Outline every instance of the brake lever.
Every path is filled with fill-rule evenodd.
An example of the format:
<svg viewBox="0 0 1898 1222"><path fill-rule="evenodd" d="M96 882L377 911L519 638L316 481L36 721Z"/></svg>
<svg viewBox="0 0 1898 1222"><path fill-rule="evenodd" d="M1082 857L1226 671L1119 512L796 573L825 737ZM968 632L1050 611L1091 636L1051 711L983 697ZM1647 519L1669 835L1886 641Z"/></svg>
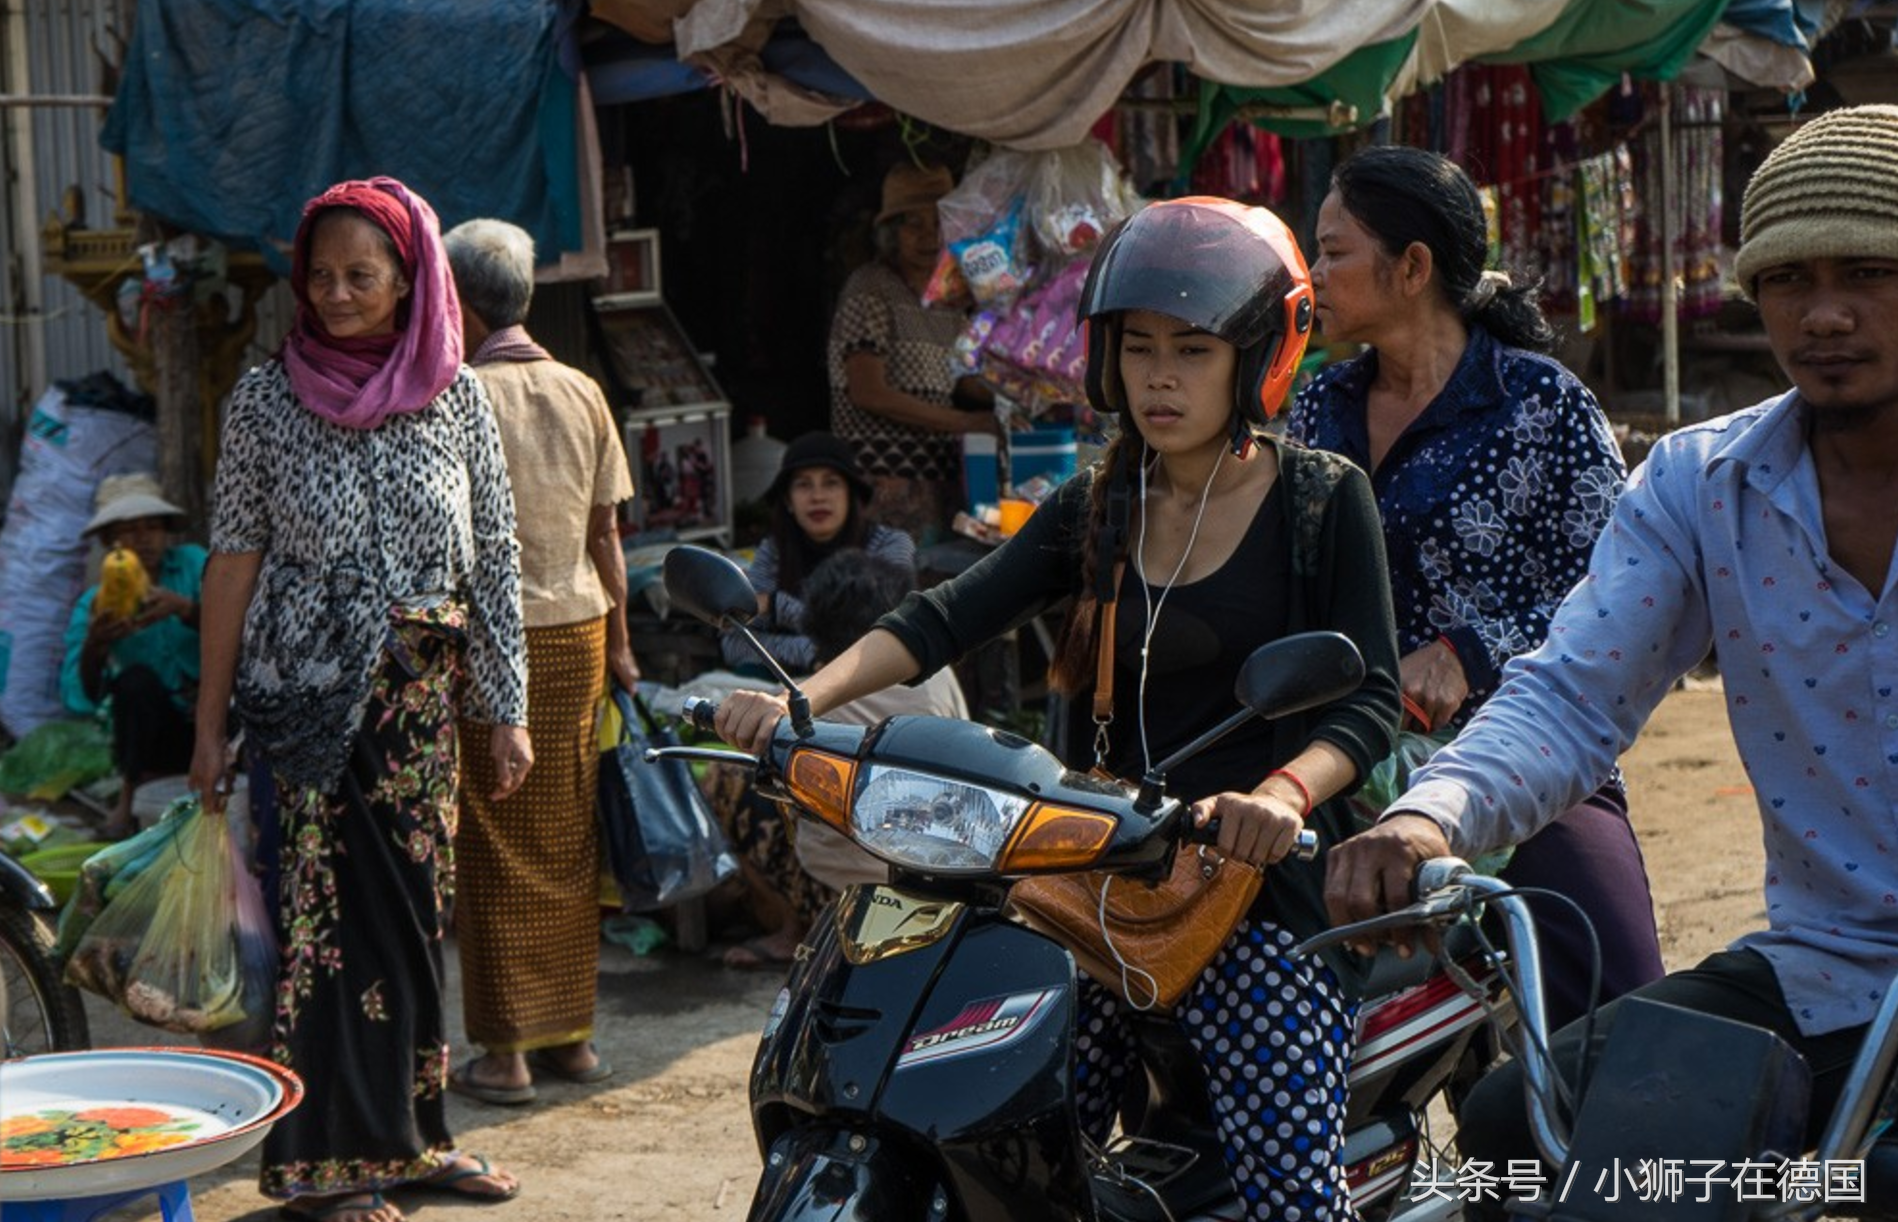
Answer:
<svg viewBox="0 0 1898 1222"><path fill-rule="evenodd" d="M1363 937L1402 928L1419 929L1450 924L1466 915L1473 907L1472 894L1467 887L1453 886L1436 891L1413 903L1372 918L1327 930L1297 944L1290 952L1292 958L1305 958L1336 945L1358 940Z"/></svg>
<svg viewBox="0 0 1898 1222"><path fill-rule="evenodd" d="M647 748L642 753L643 760L648 763L672 759L736 764L747 767L755 767L758 762L757 758L747 753L722 749L681 746L671 746L656 748Z"/></svg>

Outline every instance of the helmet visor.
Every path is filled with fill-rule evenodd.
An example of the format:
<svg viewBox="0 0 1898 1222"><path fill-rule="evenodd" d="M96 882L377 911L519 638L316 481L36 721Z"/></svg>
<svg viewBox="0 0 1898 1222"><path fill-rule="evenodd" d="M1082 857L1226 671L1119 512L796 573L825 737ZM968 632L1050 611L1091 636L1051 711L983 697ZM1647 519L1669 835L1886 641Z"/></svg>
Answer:
<svg viewBox="0 0 1898 1222"><path fill-rule="evenodd" d="M1136 214L1109 238L1092 268L1080 309L1083 318L1131 310L1149 310L1176 318L1244 349L1258 343L1283 316L1283 300L1294 279L1279 248L1286 237L1252 221L1258 210L1225 203L1172 201L1153 205Z"/></svg>

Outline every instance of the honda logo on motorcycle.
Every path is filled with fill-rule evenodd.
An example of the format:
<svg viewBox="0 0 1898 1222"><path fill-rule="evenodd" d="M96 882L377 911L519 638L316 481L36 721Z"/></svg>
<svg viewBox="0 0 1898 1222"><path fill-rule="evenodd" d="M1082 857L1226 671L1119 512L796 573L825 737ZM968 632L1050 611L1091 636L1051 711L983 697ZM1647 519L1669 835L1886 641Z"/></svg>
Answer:
<svg viewBox="0 0 1898 1222"><path fill-rule="evenodd" d="M1053 1005L1062 990L1054 988L971 1002L949 1022L937 1028L916 1035L907 1042L896 1063L897 1070L978 1052L996 1050L1026 1035Z"/></svg>

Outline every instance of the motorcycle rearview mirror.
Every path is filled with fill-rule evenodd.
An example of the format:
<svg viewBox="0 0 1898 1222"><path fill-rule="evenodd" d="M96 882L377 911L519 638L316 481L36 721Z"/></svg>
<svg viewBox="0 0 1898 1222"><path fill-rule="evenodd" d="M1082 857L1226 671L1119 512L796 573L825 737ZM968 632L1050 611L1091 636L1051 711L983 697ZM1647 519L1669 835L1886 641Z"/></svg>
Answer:
<svg viewBox="0 0 1898 1222"><path fill-rule="evenodd" d="M679 546L668 550L663 559L663 582L669 599L694 617L717 628L737 627L749 622L758 612L757 595L743 569L726 556L696 546Z"/></svg>
<svg viewBox="0 0 1898 1222"><path fill-rule="evenodd" d="M1245 661L1235 682L1234 694L1242 708L1153 767L1143 779L1135 807L1146 811L1157 807L1163 793L1166 775L1179 764L1199 753L1253 717L1272 720L1318 707L1350 694L1363 682L1365 666L1360 652L1349 638L1337 632L1298 633L1260 646Z"/></svg>
<svg viewBox="0 0 1898 1222"><path fill-rule="evenodd" d="M670 600L694 617L714 627L739 632L773 672L789 693L789 710L794 732L801 738L813 732L809 700L777 660L764 647L746 626L758 613L758 597L744 570L728 557L704 548L682 544L665 552L662 568L664 587Z"/></svg>
<svg viewBox="0 0 1898 1222"><path fill-rule="evenodd" d="M1235 684L1235 698L1254 715L1270 720L1302 712L1333 702L1355 691L1366 676L1362 655L1351 639L1337 632L1307 632L1282 638L1257 648L1244 663Z"/></svg>

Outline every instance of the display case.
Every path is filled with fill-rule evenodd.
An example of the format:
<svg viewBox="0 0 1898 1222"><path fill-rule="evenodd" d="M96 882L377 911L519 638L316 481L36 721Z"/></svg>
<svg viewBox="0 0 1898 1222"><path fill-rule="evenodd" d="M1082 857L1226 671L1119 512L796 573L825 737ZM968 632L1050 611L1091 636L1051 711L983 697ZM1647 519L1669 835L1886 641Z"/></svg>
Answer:
<svg viewBox="0 0 1898 1222"><path fill-rule="evenodd" d="M655 300L645 304L612 303L602 297L594 303L608 362L610 378L622 400L614 406L623 411L702 407L726 403L725 396L706 364L700 359L664 301Z"/></svg>
<svg viewBox="0 0 1898 1222"><path fill-rule="evenodd" d="M628 412L623 423L626 452L636 472L637 494L629 504L631 525L637 533L670 531L683 540L712 539L729 546L732 514L729 405L716 402L683 409L659 408Z"/></svg>
<svg viewBox="0 0 1898 1222"><path fill-rule="evenodd" d="M616 232L608 242L609 273L592 302L617 419L621 422L627 454L636 476L637 494L628 507L629 524L636 533L674 532L684 540L711 539L729 545L732 520L730 440L730 405L705 359L701 358L662 297L656 230Z"/></svg>

